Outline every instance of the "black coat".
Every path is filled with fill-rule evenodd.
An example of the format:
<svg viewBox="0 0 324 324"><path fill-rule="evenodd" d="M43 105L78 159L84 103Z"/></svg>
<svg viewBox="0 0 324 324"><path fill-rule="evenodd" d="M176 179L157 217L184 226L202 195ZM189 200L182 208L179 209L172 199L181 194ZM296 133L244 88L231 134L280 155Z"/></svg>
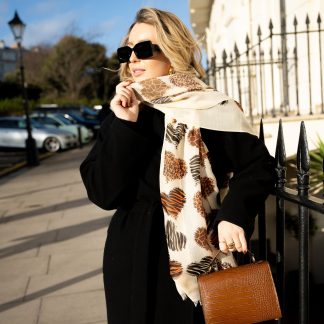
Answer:
<svg viewBox="0 0 324 324"><path fill-rule="evenodd" d="M90 200L103 209L117 209L109 226L103 261L104 279L109 324L191 324L204 323L200 306L196 308L190 300L182 301L169 274L168 255L164 229L162 205L160 201L159 180L160 157L164 132L164 115L155 109L144 107L140 112L138 121L134 123L118 119L112 113L102 125L96 143L80 168L82 177ZM202 138L209 150L213 169L218 184L223 183L227 172L234 172L234 176L230 181L230 189L217 216L217 221L226 220L243 227L248 239L253 232L254 220L259 207L264 201L273 186L274 176L273 159L262 142L255 136L244 133L224 132L201 129Z"/></svg>

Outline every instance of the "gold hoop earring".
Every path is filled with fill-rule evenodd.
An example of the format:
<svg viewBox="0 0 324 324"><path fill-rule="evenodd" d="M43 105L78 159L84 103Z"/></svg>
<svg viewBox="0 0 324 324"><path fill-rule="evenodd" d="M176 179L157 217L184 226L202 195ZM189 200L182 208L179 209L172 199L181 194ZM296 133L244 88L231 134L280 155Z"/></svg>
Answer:
<svg viewBox="0 0 324 324"><path fill-rule="evenodd" d="M174 68L171 66L170 65L169 72L168 71L169 75L171 75L175 73Z"/></svg>

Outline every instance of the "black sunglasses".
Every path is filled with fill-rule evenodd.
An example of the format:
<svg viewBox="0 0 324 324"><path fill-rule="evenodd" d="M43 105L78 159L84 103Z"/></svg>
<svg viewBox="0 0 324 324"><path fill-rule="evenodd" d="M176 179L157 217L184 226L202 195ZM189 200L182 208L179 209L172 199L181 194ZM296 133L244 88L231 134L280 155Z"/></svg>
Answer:
<svg viewBox="0 0 324 324"><path fill-rule="evenodd" d="M117 49L117 53L118 57L120 63L125 63L129 62L129 60L133 51L138 59L146 59L152 57L154 51L161 51L160 47L158 45L154 44L153 45L151 41L145 41L137 43L133 48L132 48L128 46L121 47Z"/></svg>

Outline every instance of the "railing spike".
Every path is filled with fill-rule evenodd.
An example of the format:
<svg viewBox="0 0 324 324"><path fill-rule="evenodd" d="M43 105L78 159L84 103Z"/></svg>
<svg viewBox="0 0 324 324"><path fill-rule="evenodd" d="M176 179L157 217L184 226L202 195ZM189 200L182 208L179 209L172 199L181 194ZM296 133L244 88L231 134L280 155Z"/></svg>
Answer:
<svg viewBox="0 0 324 324"><path fill-rule="evenodd" d="M260 38L262 34L261 30L260 25L258 27L257 34L259 38Z"/></svg>
<svg viewBox="0 0 324 324"><path fill-rule="evenodd" d="M309 175L310 163L310 159L307 140L306 130L305 126L304 121L301 122L299 139L297 153L297 172L298 192L303 195L307 195L308 194L309 184Z"/></svg>
<svg viewBox="0 0 324 324"><path fill-rule="evenodd" d="M276 183L277 188L283 188L286 181L286 165L285 167L286 161L286 157L285 146L284 141L282 124L282 120L280 119L276 146L275 161L275 168L277 175L277 185Z"/></svg>
<svg viewBox="0 0 324 324"><path fill-rule="evenodd" d="M239 51L236 43L235 41L234 47L234 51L236 56L240 55L239 54Z"/></svg>
<svg viewBox="0 0 324 324"><path fill-rule="evenodd" d="M319 24L321 24L321 18L320 13L318 13L317 22Z"/></svg>
<svg viewBox="0 0 324 324"><path fill-rule="evenodd" d="M273 27L272 19L270 19L269 24L269 28L272 32L274 25Z"/></svg>
<svg viewBox="0 0 324 324"><path fill-rule="evenodd" d="M310 20L308 14L306 16L306 22L305 20L306 25L309 25L310 24Z"/></svg>
<svg viewBox="0 0 324 324"><path fill-rule="evenodd" d="M296 27L298 25L298 21L297 20L296 15L294 16L293 25Z"/></svg>
<svg viewBox="0 0 324 324"><path fill-rule="evenodd" d="M246 38L245 42L247 46L250 42L248 35L247 33Z"/></svg>
<svg viewBox="0 0 324 324"><path fill-rule="evenodd" d="M227 56L226 50L224 48L222 56L223 60L226 60Z"/></svg>

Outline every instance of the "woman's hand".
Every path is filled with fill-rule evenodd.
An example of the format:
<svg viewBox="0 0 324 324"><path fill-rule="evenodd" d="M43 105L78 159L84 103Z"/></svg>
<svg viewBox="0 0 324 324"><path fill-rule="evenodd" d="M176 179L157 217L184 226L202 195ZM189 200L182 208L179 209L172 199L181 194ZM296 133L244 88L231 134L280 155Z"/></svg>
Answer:
<svg viewBox="0 0 324 324"><path fill-rule="evenodd" d="M238 252L242 252L246 253L247 251L247 244L243 228L240 227L232 223L225 221L221 221L218 225L218 230L219 248L222 252L226 253L229 251L233 252L233 251L237 250Z"/></svg>
<svg viewBox="0 0 324 324"><path fill-rule="evenodd" d="M129 121L136 122L138 117L139 109L139 102L136 98L135 94L133 90L130 86L131 82L127 81L123 81L116 86L116 93L110 104L112 110L118 118L123 119Z"/></svg>

